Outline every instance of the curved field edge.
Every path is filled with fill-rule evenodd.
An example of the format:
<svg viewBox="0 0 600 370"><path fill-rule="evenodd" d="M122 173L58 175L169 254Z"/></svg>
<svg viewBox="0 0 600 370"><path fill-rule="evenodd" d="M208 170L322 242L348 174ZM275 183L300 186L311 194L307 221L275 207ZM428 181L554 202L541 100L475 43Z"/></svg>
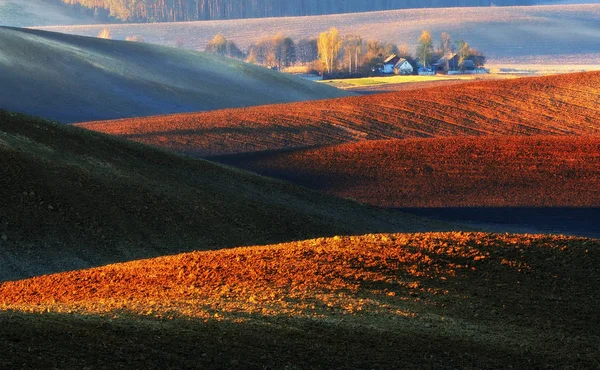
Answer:
<svg viewBox="0 0 600 370"><path fill-rule="evenodd" d="M423 138L457 136L516 135L596 135L600 133L600 107L597 103L600 83L600 72L588 72L553 76L467 83L458 85L376 95L208 112L101 122L84 123L80 126L171 150L204 157L229 154L338 144L356 141L407 138Z"/></svg>
<svg viewBox="0 0 600 370"><path fill-rule="evenodd" d="M70 354L67 364L84 364L106 359L108 363L148 363L156 367L169 361L193 367L218 367L225 362L235 366L351 367L389 367L494 368L526 365L533 368L592 367L598 362L599 321L595 311L600 299L597 288L600 245L598 240L557 236L468 233L430 233L426 234L385 234L317 239L279 245L186 254L34 278L0 285L3 327L4 339L0 345L14 349L1 359L10 364L25 358L18 353L19 339L44 330L55 333L59 324L73 334L55 345L45 336L36 337L33 352L44 355L24 362L57 361ZM105 340L124 345L111 360L106 358ZM129 356L137 350L165 343L176 336L178 349L171 345ZM95 337L101 328L104 334Z"/></svg>
<svg viewBox="0 0 600 370"><path fill-rule="evenodd" d="M314 148L274 152L252 153L210 158L216 161L272 177L279 178L326 193L357 200L364 203L389 208L423 207L600 207L600 189L597 182L600 177L600 136L530 136L524 137L468 137L367 141Z"/></svg>

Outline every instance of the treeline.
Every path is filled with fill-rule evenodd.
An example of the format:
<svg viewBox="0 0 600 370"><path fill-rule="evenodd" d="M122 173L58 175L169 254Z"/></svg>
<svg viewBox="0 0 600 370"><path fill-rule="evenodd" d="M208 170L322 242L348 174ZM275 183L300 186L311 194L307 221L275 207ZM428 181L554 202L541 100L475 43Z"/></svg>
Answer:
<svg viewBox="0 0 600 370"><path fill-rule="evenodd" d="M45 0L43 1L74 7L97 17L134 22L160 22L250 18L316 15L370 11L415 8L442 7L531 5L536 4L536 0L374 0L370 1L360 0Z"/></svg>
<svg viewBox="0 0 600 370"><path fill-rule="evenodd" d="M330 76L369 75L382 73L384 61L390 56L395 55L408 61L417 73L417 67L429 67L444 56L457 55L458 66L445 66L445 70L462 68L465 61L470 60L475 68L484 65L486 58L481 52L471 47L463 40L454 41L449 33L442 32L437 43L429 31L423 31L417 42L416 50L410 50L406 44L398 45L377 40L365 40L357 34L340 35L336 28L332 27L329 31L321 33L318 38L294 40L280 33L271 37L264 37L244 51L221 34L216 35L207 45L205 51L227 57L237 59L275 69L282 70L288 68L304 72L316 72Z"/></svg>

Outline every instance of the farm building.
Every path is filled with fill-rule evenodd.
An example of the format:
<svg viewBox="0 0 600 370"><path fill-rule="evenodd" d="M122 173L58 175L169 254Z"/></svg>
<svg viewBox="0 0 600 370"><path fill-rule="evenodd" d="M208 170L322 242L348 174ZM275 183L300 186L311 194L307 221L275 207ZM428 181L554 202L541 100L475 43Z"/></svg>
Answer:
<svg viewBox="0 0 600 370"><path fill-rule="evenodd" d="M435 71L440 71L445 72L457 70L459 69L459 57L457 53L452 53L443 56L437 61L432 65Z"/></svg>
<svg viewBox="0 0 600 370"><path fill-rule="evenodd" d="M457 53L452 53L444 56L432 65L433 69L437 72L446 72L446 73L459 71L466 73L473 73L477 69L474 61L470 59L467 59L460 63L460 58Z"/></svg>
<svg viewBox="0 0 600 370"><path fill-rule="evenodd" d="M409 75L413 73L414 69L414 68L407 59L401 58L396 64L394 67L394 73L401 75Z"/></svg>
<svg viewBox="0 0 600 370"><path fill-rule="evenodd" d="M386 74L390 74L394 73L394 69L396 65L401 58L395 54L393 54L384 60L382 73Z"/></svg>
<svg viewBox="0 0 600 370"><path fill-rule="evenodd" d="M415 68L404 58L399 57L394 53L384 60L383 67L380 73L387 74L400 74L405 75L412 74Z"/></svg>

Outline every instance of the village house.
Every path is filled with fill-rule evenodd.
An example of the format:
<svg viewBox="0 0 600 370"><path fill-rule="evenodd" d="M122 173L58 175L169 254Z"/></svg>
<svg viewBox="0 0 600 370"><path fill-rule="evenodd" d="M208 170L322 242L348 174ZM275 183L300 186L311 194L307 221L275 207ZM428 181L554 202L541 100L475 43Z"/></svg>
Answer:
<svg viewBox="0 0 600 370"><path fill-rule="evenodd" d="M446 55L442 57L436 62L432 66L435 72L450 73L450 74L457 73L470 73L475 73L477 69L474 61L469 59L464 60L461 66L460 62L460 58L457 53L452 53Z"/></svg>
<svg viewBox="0 0 600 370"><path fill-rule="evenodd" d="M383 67L381 73L386 74L394 74L409 75L413 73L414 67L404 58L399 57L394 53L384 60Z"/></svg>
<svg viewBox="0 0 600 370"><path fill-rule="evenodd" d="M401 58L395 54L392 54L384 60L382 73L386 74L390 74L394 73L394 68L396 64Z"/></svg>
<svg viewBox="0 0 600 370"><path fill-rule="evenodd" d="M401 75L409 75L413 74L414 68L408 60L401 58L396 64L394 67L394 73Z"/></svg>

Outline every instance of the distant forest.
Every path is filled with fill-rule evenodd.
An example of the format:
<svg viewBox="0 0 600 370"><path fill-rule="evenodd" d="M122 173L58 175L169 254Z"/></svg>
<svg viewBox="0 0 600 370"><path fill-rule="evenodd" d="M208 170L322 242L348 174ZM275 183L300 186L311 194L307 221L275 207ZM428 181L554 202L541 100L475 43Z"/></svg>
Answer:
<svg viewBox="0 0 600 370"><path fill-rule="evenodd" d="M44 1L72 8L88 15L93 16L99 20L106 20L136 22L159 22L228 19L318 15L383 10L414 8L441 7L535 5L536 0L44 0Z"/></svg>

